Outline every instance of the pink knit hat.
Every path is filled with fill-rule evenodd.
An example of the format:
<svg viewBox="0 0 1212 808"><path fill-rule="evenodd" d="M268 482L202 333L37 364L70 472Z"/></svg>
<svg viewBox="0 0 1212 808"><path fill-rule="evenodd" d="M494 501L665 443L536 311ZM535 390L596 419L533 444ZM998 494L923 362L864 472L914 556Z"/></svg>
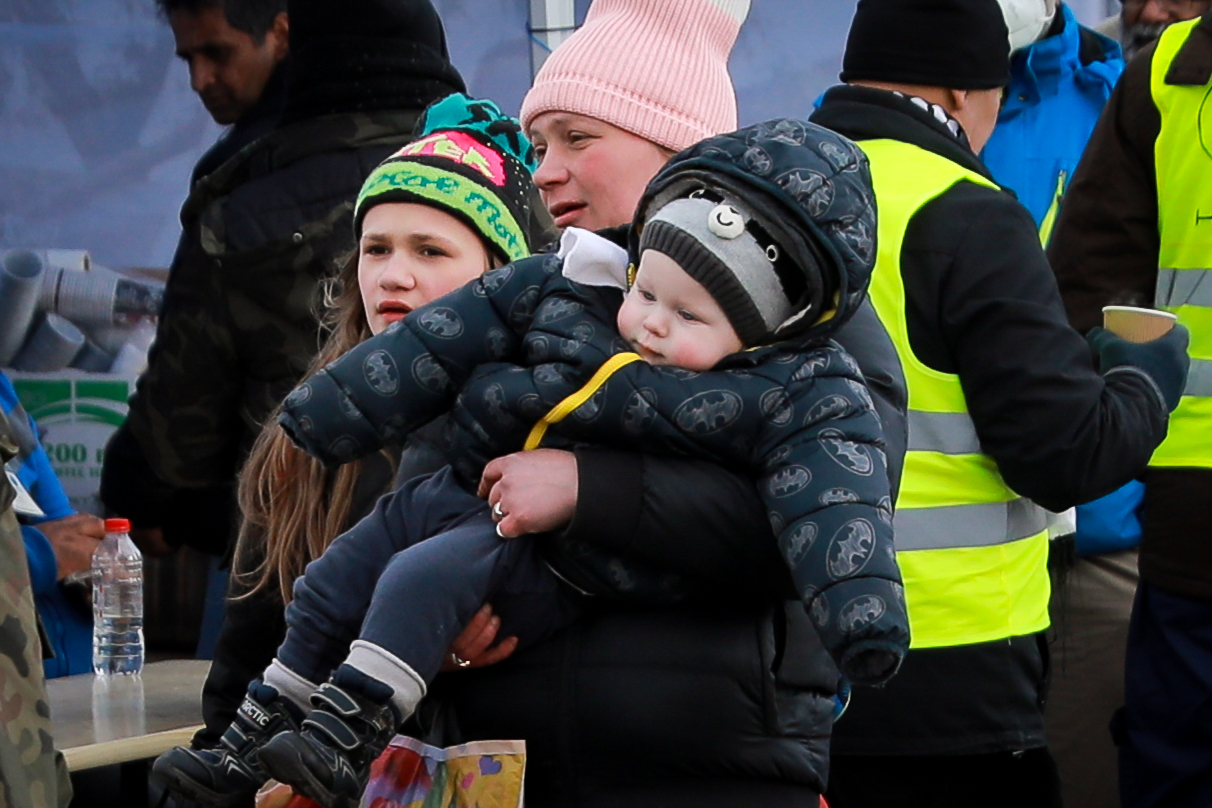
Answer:
<svg viewBox="0 0 1212 808"><path fill-rule="evenodd" d="M542 66L523 102L520 117L527 131L535 118L544 112L559 111L594 117L677 152L707 137L735 130L738 126L735 92L727 68L727 59L750 7L750 0L594 0L582 27L555 50Z"/></svg>

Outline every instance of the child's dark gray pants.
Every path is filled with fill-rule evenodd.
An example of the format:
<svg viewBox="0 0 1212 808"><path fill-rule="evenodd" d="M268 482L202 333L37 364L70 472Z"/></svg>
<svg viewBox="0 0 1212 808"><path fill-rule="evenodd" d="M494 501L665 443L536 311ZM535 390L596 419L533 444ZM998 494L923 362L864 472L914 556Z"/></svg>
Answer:
<svg viewBox="0 0 1212 808"><path fill-rule="evenodd" d="M502 623L498 639L517 635L521 645L527 645L571 623L580 614L579 596L548 568L533 537L503 539L498 536L486 503L457 484L449 466L433 474L411 480L396 491L381 498L370 514L333 542L320 558L312 562L294 585L293 600L286 609L287 635L277 654L282 663L311 682L322 683L345 658L351 642L360 638L391 652L429 682L435 677L450 645L483 603L491 603Z"/></svg>

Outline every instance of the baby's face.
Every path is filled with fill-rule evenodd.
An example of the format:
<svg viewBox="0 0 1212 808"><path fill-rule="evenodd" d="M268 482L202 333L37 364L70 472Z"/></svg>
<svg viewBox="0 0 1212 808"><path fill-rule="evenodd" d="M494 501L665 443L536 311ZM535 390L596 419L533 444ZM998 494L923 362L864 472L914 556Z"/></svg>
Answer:
<svg viewBox="0 0 1212 808"><path fill-rule="evenodd" d="M722 309L706 289L665 254L647 249L642 255L635 280L616 316L619 333L643 359L651 364L670 366L699 371L709 370L725 357L742 349L743 345Z"/></svg>

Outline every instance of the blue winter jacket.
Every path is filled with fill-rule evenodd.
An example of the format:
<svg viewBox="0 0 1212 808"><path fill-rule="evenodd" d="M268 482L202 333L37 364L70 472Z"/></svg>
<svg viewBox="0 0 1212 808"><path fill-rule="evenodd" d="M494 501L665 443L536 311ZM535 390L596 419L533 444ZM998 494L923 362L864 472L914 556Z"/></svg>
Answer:
<svg viewBox="0 0 1212 808"><path fill-rule="evenodd" d="M1071 10L1062 4L1063 30L1013 54L1011 78L996 129L981 155L997 182L1014 191L1040 227L1041 242L1046 246L1064 192L1104 106L1126 65L1117 42L1078 24ZM1113 494L1077 508L1077 546L1081 556L1134 547L1140 540L1141 531L1138 513L1143 497L1143 485L1133 481Z"/></svg>
<svg viewBox="0 0 1212 808"><path fill-rule="evenodd" d="M1056 206L1083 153L1086 144L1104 106L1125 65L1118 43L1079 25L1068 7L1059 7L1065 23L1062 31L1016 52L1012 57L1011 78L995 130L980 156L998 183L1013 190L1040 226Z"/></svg>
<svg viewBox="0 0 1212 808"><path fill-rule="evenodd" d="M41 518L22 517L22 531L37 610L55 657L44 661L45 677L50 678L91 671L91 651L92 627L91 616L80 606L69 601L57 578L57 564L52 547L44 534L35 526L39 523L63 518L75 514L51 466L49 459L37 438L36 425L28 415L23 415L30 428L30 445L21 447L21 454L13 461L19 479L45 514ZM13 412L19 405L15 390L7 377L0 371L0 409L7 414Z"/></svg>

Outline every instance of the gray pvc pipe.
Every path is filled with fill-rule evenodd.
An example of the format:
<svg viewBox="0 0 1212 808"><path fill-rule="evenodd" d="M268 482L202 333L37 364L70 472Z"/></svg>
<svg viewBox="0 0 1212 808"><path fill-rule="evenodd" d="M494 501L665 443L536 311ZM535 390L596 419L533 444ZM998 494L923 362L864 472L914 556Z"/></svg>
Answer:
<svg viewBox="0 0 1212 808"><path fill-rule="evenodd" d="M8 366L21 347L29 330L39 300L44 263L38 254L27 250L11 250L0 261L0 366Z"/></svg>
<svg viewBox="0 0 1212 808"><path fill-rule="evenodd" d="M114 361L114 357L105 351L90 340L87 340L71 363L71 367L85 371L105 373L109 371Z"/></svg>
<svg viewBox="0 0 1212 808"><path fill-rule="evenodd" d="M59 370L68 366L84 346L85 338L83 332L67 319L49 312L34 330L13 361L13 366L16 370L35 372L45 372Z"/></svg>
<svg viewBox="0 0 1212 808"><path fill-rule="evenodd" d="M83 326L97 326L123 324L134 318L158 315L164 292L162 288L124 277L110 270L94 265L91 270L83 271L51 267L44 274L39 296L41 309L55 312Z"/></svg>
<svg viewBox="0 0 1212 808"><path fill-rule="evenodd" d="M91 256L86 250L78 249L47 249L42 252L46 266L61 268L73 271L88 271L91 267Z"/></svg>

